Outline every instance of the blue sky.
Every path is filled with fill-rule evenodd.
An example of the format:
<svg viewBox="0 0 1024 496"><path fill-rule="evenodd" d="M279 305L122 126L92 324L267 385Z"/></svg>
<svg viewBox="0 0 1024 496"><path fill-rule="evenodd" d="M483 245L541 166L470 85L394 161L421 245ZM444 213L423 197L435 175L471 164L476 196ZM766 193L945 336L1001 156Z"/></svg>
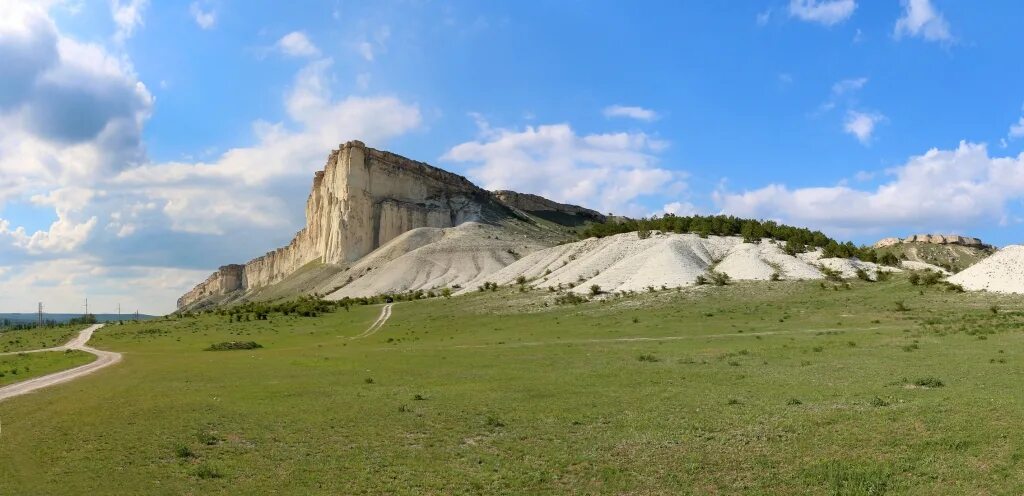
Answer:
<svg viewBox="0 0 1024 496"><path fill-rule="evenodd" d="M280 2L111 0L29 2L0 0L7 15L0 23L0 64L9 71L0 86L0 167L0 311L30 310L41 300L54 310L75 310L87 294L97 304L160 313L172 310L175 298L221 264L246 260L285 243L301 226L311 175L335 146L352 138L461 173L484 187L516 189L631 216L721 212L810 226L861 243L918 232L967 233L999 245L1020 243L1024 187L1024 68L1018 62L1024 4L1004 0L976 4L946 0L786 0L755 2L384 2L306 1L283 9Z"/></svg>

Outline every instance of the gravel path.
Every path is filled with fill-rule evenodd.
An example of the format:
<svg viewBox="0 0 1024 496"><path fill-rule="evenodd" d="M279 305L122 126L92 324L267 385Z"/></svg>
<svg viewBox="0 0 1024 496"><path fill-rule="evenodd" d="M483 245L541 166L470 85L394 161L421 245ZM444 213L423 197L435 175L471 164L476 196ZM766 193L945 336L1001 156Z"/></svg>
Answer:
<svg viewBox="0 0 1024 496"><path fill-rule="evenodd" d="M73 380L119 362L122 358L121 353L99 350L86 345L94 332L103 326L103 324L96 324L85 329L63 346L22 352L7 353L5 354L31 353L47 351L81 350L97 356L96 360L88 364L13 384L0 388L0 401L13 397L29 393L43 388Z"/></svg>

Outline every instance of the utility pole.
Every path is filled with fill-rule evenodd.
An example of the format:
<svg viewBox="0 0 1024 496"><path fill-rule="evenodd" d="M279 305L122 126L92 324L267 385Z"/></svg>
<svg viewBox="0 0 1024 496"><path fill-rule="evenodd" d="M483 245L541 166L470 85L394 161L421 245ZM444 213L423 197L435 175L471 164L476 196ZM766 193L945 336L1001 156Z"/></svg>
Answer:
<svg viewBox="0 0 1024 496"><path fill-rule="evenodd" d="M118 304L118 321L120 324L121 320L121 307L119 302Z"/></svg>
<svg viewBox="0 0 1024 496"><path fill-rule="evenodd" d="M42 326L43 328L43 306L42 302L39 302L38 305L37 326L41 328Z"/></svg>
<svg viewBox="0 0 1024 496"><path fill-rule="evenodd" d="M84 316L88 316L89 313L88 308L88 298L86 298L85 301L85 312Z"/></svg>

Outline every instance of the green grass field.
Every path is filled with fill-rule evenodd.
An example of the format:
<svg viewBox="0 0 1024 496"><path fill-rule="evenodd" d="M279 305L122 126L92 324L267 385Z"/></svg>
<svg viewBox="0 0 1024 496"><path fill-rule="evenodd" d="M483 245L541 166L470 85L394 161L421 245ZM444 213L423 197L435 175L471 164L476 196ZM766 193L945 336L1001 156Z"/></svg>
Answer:
<svg viewBox="0 0 1024 496"><path fill-rule="evenodd" d="M63 345L85 327L83 326L65 326L59 327L0 331L0 353L49 348Z"/></svg>
<svg viewBox="0 0 1024 496"><path fill-rule="evenodd" d="M269 321L233 322L216 315L107 327L97 333L91 345L124 353L124 362L76 381L0 403L0 494L1012 494L1024 492L1024 374L1024 299L913 286L900 276L886 283L852 282L850 290L812 282L747 283L640 295L572 306L554 306L552 293L510 290L395 304L392 319L371 337L352 341L376 319L380 306L355 307L314 318L271 316ZM264 347L256 350L202 351L223 341L255 341Z"/></svg>
<svg viewBox="0 0 1024 496"><path fill-rule="evenodd" d="M36 377L86 364L95 360L95 356L85 352L74 350L59 351L6 355L0 356L0 387Z"/></svg>

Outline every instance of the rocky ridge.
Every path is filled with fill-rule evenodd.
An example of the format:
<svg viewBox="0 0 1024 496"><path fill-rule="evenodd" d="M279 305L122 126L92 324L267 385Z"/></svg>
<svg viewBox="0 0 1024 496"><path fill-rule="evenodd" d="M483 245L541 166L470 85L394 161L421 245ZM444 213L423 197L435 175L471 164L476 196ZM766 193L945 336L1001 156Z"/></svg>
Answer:
<svg viewBox="0 0 1024 496"><path fill-rule="evenodd" d="M882 248L900 244L923 243L947 245L947 244L964 246L982 248L989 247L978 238L955 235L925 234L915 234L906 238L890 237L884 238L872 245L876 248Z"/></svg>

